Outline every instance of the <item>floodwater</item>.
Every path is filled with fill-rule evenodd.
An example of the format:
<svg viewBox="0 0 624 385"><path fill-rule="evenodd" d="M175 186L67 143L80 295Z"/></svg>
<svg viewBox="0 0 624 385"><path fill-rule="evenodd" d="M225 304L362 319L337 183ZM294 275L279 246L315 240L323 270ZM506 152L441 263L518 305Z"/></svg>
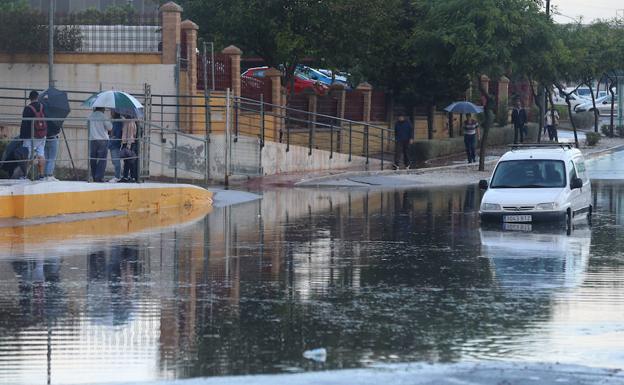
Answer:
<svg viewBox="0 0 624 385"><path fill-rule="evenodd" d="M0 326L0 383L18 384L123 382L258 373L278 373L365 367L375 363L497 361L555 362L605 368L624 368L624 182L601 180L594 182L593 199L596 210L591 227L579 222L571 235L558 228L507 231L480 227L477 213L481 192L474 187L397 191L288 189L265 191L263 200L214 210L206 216L171 227L103 236L84 234L74 239L54 238L55 225L47 225L47 240L39 245L32 237L37 231L13 228L10 236L0 238ZM321 347L327 350L326 362L304 359L303 351ZM28 232L26 244L21 237Z"/></svg>

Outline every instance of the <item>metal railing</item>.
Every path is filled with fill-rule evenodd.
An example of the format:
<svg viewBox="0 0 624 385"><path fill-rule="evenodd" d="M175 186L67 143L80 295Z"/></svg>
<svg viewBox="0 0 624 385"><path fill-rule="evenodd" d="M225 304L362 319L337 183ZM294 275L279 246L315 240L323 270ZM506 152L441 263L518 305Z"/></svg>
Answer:
<svg viewBox="0 0 624 385"><path fill-rule="evenodd" d="M138 183L153 176L151 170L156 170L155 179L165 179L177 182L179 179L208 184L208 142L204 139L175 130L160 127L147 122L136 120L137 128L136 146L132 147L134 154L124 157L114 158L108 146L104 157L95 155L92 150L93 140L89 138L89 130L87 120L80 118L53 119L25 118L13 116L0 115L0 125L12 127L14 131L10 137L0 138L1 155L0 168L3 178L26 178L34 180L47 176L44 165L42 170L38 170L37 164L39 160L35 150L22 150L22 146L36 149L41 145L45 155L45 146L58 139L58 153L54 161L56 165L53 173L61 179L89 181L93 181L92 167L97 167L97 161L105 161L107 174L111 175L114 169L111 165L115 159L123 163L130 162L128 169L131 177L135 171ZM37 120L44 120L48 122L63 121L72 128L63 128L55 138L35 138L35 129L31 123L30 138L20 139L17 131L22 122L33 122ZM123 122L128 120L111 118L110 122Z"/></svg>
<svg viewBox="0 0 624 385"><path fill-rule="evenodd" d="M167 177L174 180L186 179L207 181L225 175L260 175L267 161L263 157L263 149L268 142L282 143L287 153L295 146L307 148L309 157L317 150L328 152L327 156L332 159L338 154L347 155L341 159L350 162L357 158L357 164L369 167L371 159L376 159L375 166L386 169L394 151L394 133L391 129L366 122L355 121L264 102L262 94L259 100L232 96L227 93L213 92L202 95L178 95L152 94L148 85L140 93L135 85L133 94L145 107L145 117L140 123L143 128L138 159L141 178ZM92 109L81 105L94 91L67 91L72 111L69 118L64 120L64 127L72 132L64 146L70 151L65 151L59 163L71 164L68 153L74 148L83 148L73 160L80 165L71 168L87 170L88 166L83 163L90 160L86 143L78 144L79 140L86 141L86 119ZM29 89L0 87L0 125L17 126L21 123L21 112L26 104ZM159 169L158 175L154 175L150 170ZM81 129L85 132L78 136Z"/></svg>

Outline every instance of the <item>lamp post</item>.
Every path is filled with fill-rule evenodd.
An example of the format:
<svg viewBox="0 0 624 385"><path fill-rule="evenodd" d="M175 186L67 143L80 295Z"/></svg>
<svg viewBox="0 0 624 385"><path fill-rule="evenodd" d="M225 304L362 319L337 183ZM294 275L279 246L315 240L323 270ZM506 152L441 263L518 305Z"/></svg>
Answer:
<svg viewBox="0 0 624 385"><path fill-rule="evenodd" d="M49 42L48 58L49 76L49 87L54 87L54 25L54 16L55 0L50 0L48 12L48 16Z"/></svg>

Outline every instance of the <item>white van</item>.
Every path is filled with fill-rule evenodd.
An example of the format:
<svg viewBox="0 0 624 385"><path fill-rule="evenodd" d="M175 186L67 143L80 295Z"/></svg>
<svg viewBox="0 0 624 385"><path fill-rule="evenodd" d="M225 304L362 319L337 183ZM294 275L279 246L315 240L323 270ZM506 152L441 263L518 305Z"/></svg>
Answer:
<svg viewBox="0 0 624 385"><path fill-rule="evenodd" d="M489 181L483 179L479 183L480 188L486 190L480 206L480 216L483 221L495 221L505 223L527 223L554 220L566 220L569 224L572 219L586 213L590 215L592 211L591 198L591 185L585 167L585 163L581 152L568 144L545 144L543 145L516 145L500 158Z"/></svg>

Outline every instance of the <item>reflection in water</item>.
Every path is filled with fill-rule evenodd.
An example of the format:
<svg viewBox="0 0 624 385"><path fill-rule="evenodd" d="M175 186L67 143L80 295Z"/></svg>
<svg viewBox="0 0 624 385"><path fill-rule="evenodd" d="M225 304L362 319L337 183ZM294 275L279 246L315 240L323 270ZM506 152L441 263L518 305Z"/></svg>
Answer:
<svg viewBox="0 0 624 385"><path fill-rule="evenodd" d="M572 288L579 286L583 283L590 253L591 231L585 223L574 228L572 234L568 236L565 229L553 228L534 229L530 232L491 230L482 229L480 233L484 256L490 257L497 283L508 290L530 290L561 287Z"/></svg>
<svg viewBox="0 0 624 385"><path fill-rule="evenodd" d="M75 240L71 249L58 253L60 248L17 254L0 262L0 307L0 382L41 383L49 378L51 383L106 382L356 367L375 362L412 361L456 361L470 359L541 360L621 367L624 359L618 349L606 343L601 327L623 323L624 305L620 288L624 273L612 242L621 229L613 223L620 213L608 209L622 194L622 189L601 185L594 189L594 206L598 208L593 229L578 229L571 235L536 230L530 234L479 228L477 212L481 192L475 188L451 188L441 191L420 190L381 192L301 189L266 191L263 200L216 210L196 223L142 235L129 235L107 240ZM328 350L326 363L308 362L301 353L321 346ZM564 349L571 339L595 345L602 352ZM579 323L589 309L602 316L599 327ZM622 330L608 328L610 340L621 341Z"/></svg>

